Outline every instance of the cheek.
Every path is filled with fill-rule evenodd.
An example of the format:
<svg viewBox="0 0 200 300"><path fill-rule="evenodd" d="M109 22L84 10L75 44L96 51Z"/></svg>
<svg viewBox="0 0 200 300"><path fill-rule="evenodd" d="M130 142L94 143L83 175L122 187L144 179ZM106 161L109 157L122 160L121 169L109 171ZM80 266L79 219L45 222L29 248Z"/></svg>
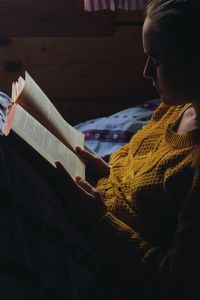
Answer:
<svg viewBox="0 0 200 300"><path fill-rule="evenodd" d="M173 68L174 69L167 69L165 68L164 70L160 70L159 75L159 82L160 88L163 94L167 99L171 99L177 101L177 104L182 104L186 102L192 97L193 97L193 86L194 88L193 80L191 74L184 69L185 70L183 70L179 68L178 71Z"/></svg>
<svg viewBox="0 0 200 300"><path fill-rule="evenodd" d="M184 73L182 72L178 72L173 68L168 68L164 67L166 68L160 68L158 72L158 77L159 83L162 85L160 86L170 90L175 90L180 88L184 86L185 79L184 77Z"/></svg>
<svg viewBox="0 0 200 300"><path fill-rule="evenodd" d="M170 88L174 85L172 83L174 80L173 76L174 76L170 71L165 68L160 67L157 71L157 78L158 84L160 89L163 90L163 89L165 90Z"/></svg>
<svg viewBox="0 0 200 300"><path fill-rule="evenodd" d="M177 99L182 99L183 97L183 91L182 89L183 83L178 73L173 70L168 68L160 68L157 73L157 77L158 85L161 91L161 95L166 99L170 100ZM165 102L167 101L162 100Z"/></svg>

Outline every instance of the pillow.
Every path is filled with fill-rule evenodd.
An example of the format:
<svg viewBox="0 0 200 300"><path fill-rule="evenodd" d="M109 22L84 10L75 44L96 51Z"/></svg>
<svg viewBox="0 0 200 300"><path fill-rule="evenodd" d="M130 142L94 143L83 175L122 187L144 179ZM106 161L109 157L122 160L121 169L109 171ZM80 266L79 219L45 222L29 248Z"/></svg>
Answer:
<svg viewBox="0 0 200 300"><path fill-rule="evenodd" d="M115 151L120 147L129 142L129 141L135 132L142 128L142 126L148 122L157 106L159 105L161 99L154 99L144 103L121 111L110 116L106 117L98 118L86 121L79 124L74 127L79 130L85 134L85 146L98 155L102 157L108 156Z"/></svg>

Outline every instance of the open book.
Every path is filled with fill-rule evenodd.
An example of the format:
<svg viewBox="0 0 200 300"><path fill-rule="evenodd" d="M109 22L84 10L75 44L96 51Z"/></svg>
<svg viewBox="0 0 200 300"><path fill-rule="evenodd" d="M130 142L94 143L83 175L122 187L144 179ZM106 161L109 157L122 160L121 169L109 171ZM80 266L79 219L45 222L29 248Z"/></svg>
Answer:
<svg viewBox="0 0 200 300"><path fill-rule="evenodd" d="M79 175L84 178L85 176L85 165L77 156L75 152L75 147L77 146L84 147L84 135L68 124L62 117L56 108L27 72L25 74L25 81L21 76L12 86L12 102L8 112L4 128L4 135L8 135L11 129L12 130L49 162L55 166L55 161L60 161L72 177Z"/></svg>

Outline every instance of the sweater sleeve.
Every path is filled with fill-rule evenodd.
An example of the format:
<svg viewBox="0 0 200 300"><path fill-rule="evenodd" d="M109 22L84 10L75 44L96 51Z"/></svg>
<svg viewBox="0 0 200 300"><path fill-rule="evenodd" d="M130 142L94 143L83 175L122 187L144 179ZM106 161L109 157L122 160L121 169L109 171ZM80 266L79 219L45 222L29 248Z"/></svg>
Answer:
<svg viewBox="0 0 200 300"><path fill-rule="evenodd" d="M106 260L111 265L122 280L124 280L125 288L130 290L130 294L135 295L136 288L142 289L144 293L143 297L138 299L147 299L162 300L167 299L171 300L180 299L200 299L200 290L198 297L196 294L198 286L198 280L200 277L200 243L198 243L198 238L200 226L200 184L194 183L190 192L179 213L172 243L166 248L162 248L152 244L142 238L138 232L118 219L112 214L108 212L96 226L91 234L92 241L97 249Z"/></svg>

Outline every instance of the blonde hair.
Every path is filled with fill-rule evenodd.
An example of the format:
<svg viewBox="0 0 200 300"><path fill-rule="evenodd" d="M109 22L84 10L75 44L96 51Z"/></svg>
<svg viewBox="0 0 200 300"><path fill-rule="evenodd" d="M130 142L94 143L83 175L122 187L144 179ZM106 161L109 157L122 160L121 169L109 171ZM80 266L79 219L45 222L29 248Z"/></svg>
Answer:
<svg viewBox="0 0 200 300"><path fill-rule="evenodd" d="M200 0L148 0L145 12L145 16L149 18L153 23L156 29L157 30L161 30L166 32L169 39L169 46L181 56L188 60L193 59L200 56Z"/></svg>

